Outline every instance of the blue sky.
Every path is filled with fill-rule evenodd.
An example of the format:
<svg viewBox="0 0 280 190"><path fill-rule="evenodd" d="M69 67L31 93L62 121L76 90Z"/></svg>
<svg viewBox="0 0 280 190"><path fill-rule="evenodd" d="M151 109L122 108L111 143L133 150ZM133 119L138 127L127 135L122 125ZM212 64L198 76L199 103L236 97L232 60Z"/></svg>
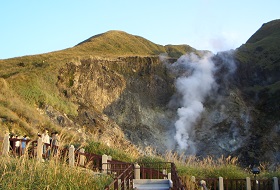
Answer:
<svg viewBox="0 0 280 190"><path fill-rule="evenodd" d="M28 55L40 54L72 47L92 36L111 30L121 30L131 34L141 36L153 42L161 45L174 44L187 44L197 49L206 49L214 52L237 48L244 43L260 28L262 24L280 18L280 0L274 0L259 1L253 0L237 0L233 1L219 0L143 0L139 1L127 0L80 0L60 0L56 1L52 0L42 1L37 0L19 1L14 0L12 1L2 1L0 7L0 45L0 59L4 59L14 57Z"/></svg>

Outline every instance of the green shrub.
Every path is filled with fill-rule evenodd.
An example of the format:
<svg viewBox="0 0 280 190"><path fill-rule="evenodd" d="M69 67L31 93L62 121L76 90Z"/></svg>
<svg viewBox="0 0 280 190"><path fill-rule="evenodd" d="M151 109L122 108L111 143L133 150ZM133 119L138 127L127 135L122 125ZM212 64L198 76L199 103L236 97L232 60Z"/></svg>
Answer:
<svg viewBox="0 0 280 190"><path fill-rule="evenodd" d="M101 155L105 154L108 155L112 156L113 159L125 162L133 162L134 158L122 150L109 147L99 142L90 141L86 147L85 146L85 151L88 152Z"/></svg>

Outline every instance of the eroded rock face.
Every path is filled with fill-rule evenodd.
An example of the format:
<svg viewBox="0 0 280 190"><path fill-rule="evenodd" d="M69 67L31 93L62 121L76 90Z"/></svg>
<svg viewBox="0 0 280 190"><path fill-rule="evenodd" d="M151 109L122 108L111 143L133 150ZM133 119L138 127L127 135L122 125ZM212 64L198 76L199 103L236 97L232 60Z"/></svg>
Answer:
<svg viewBox="0 0 280 190"><path fill-rule="evenodd" d="M101 59L96 58L68 63L60 70L57 85L62 95L66 97L71 101L79 105L78 116L72 119L76 124L110 146L120 144L133 147L137 146L141 149L151 147L161 153L165 153L166 149L180 151L174 140L175 131L174 126L177 116L178 105L170 106L170 102L176 95L174 84L176 76L156 57L122 57L114 59ZM280 148L274 142L270 148L269 143L276 140L276 136L279 132L277 125L267 130L261 127L265 124L260 122L262 115L253 103L248 102L244 93L239 87L238 77L231 73L231 81L225 83L225 68L219 67L216 77L216 81L219 86L215 93L209 95L204 104L204 111L190 134L195 154L199 156L213 155L218 157L231 155L239 157L242 163L249 164L255 161L264 159L275 162L279 157L279 153L272 157L271 152ZM271 134L271 139L267 140L262 135L264 131ZM217 65L221 64L223 60L215 59Z"/></svg>
<svg viewBox="0 0 280 190"><path fill-rule="evenodd" d="M75 120L79 125L88 127L94 134L98 133L99 137L106 136L111 136L110 143L114 141L116 136L114 132L110 131L110 126L114 123L113 127L119 126L123 135L123 140L130 141L143 148L149 146L158 147L162 151L166 150L164 143L167 130L166 126L171 125L170 120L166 115L166 106L173 92L173 81L169 76L159 59L155 57L128 57L130 58L106 59L95 59L85 60L78 63L67 63L65 67L61 69L57 84L62 94L79 105L78 116ZM105 116L107 118L105 124L101 122Z"/></svg>
<svg viewBox="0 0 280 190"><path fill-rule="evenodd" d="M102 60L104 61L94 60L85 60L80 63L67 63L65 68L61 68L58 84L65 96L70 98L73 101L79 104L88 106L98 110L102 112L106 107L116 101L125 88L126 87L125 78L114 71L109 69L107 65L110 61Z"/></svg>

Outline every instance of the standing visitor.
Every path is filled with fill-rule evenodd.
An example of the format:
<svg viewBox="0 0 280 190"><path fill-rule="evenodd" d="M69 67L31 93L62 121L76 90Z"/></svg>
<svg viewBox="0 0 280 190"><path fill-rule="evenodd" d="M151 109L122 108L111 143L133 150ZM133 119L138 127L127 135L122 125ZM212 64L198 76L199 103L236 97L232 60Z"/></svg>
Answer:
<svg viewBox="0 0 280 190"><path fill-rule="evenodd" d="M25 153L26 145L27 141L26 143L27 139L27 135L24 135L24 136L21 143L22 153L23 156Z"/></svg>
<svg viewBox="0 0 280 190"><path fill-rule="evenodd" d="M20 155L20 140L18 140L18 135L16 135L15 148L15 153L18 155Z"/></svg>
<svg viewBox="0 0 280 190"><path fill-rule="evenodd" d="M14 149L14 141L13 140L15 136L12 134L10 134L10 140L9 138L10 142L10 150L13 151Z"/></svg>
<svg viewBox="0 0 280 190"><path fill-rule="evenodd" d="M54 155L58 154L57 153L60 139L58 132L57 131L53 133L51 147L52 145L52 150Z"/></svg>
<svg viewBox="0 0 280 190"><path fill-rule="evenodd" d="M47 159L49 155L49 151L48 148L50 145L50 136L48 134L49 130L46 128L45 127L44 133L42 135L43 149L43 153L46 157Z"/></svg>

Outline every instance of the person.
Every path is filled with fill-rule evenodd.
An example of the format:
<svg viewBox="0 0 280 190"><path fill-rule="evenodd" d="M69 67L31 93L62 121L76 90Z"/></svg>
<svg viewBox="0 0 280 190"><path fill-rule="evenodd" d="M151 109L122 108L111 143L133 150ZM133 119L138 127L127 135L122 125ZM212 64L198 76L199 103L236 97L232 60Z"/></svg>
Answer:
<svg viewBox="0 0 280 190"><path fill-rule="evenodd" d="M10 134L10 140L9 138L10 142L10 150L13 151L14 147L14 141L13 140L15 136L13 135L15 134Z"/></svg>
<svg viewBox="0 0 280 190"><path fill-rule="evenodd" d="M18 156L20 153L20 142L21 141L17 140L15 142L15 151ZM17 134L15 138L18 139L18 135Z"/></svg>
<svg viewBox="0 0 280 190"><path fill-rule="evenodd" d="M52 143L51 143L53 154L56 155L57 154L60 138L58 132L57 131L53 133L52 138Z"/></svg>
<svg viewBox="0 0 280 190"><path fill-rule="evenodd" d="M24 155L26 147L27 135L24 135L23 139L22 140L24 141L21 142L22 154L23 155Z"/></svg>
<svg viewBox="0 0 280 190"><path fill-rule="evenodd" d="M43 148L43 153L46 157L47 159L49 155L49 151L48 148L50 145L50 136L48 134L49 131L47 127L46 129L45 127L44 132L41 136L42 136Z"/></svg>
<svg viewBox="0 0 280 190"><path fill-rule="evenodd" d="M50 138L50 143L52 146L52 141L54 137L55 133L54 135L54 132L52 132Z"/></svg>
<svg viewBox="0 0 280 190"><path fill-rule="evenodd" d="M32 152L33 156L37 156L38 141L39 138L42 138L42 136L38 131L37 135L37 139L36 140L32 142L33 148L33 154Z"/></svg>

